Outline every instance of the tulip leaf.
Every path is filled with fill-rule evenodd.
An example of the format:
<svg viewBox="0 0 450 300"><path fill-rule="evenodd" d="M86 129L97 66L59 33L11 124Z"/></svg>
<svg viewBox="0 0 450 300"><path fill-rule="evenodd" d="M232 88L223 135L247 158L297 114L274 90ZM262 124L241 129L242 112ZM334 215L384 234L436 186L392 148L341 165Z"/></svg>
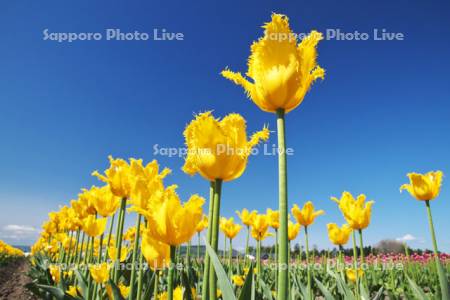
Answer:
<svg viewBox="0 0 450 300"><path fill-rule="evenodd" d="M143 299L151 299L151 296L153 292L155 284L156 276L155 277L155 272L152 272L152 276L150 277L147 285L145 290ZM150 272L149 270L148 272ZM138 300L140 300L139 298Z"/></svg>
<svg viewBox="0 0 450 300"><path fill-rule="evenodd" d="M427 300L429 299L420 287L411 279L407 276L407 279L410 286L413 292L415 298L421 300Z"/></svg>
<svg viewBox="0 0 450 300"><path fill-rule="evenodd" d="M251 297L251 291L253 280L253 264L251 264L243 286L239 295L239 300L243 300L250 299Z"/></svg>
<svg viewBox="0 0 450 300"><path fill-rule="evenodd" d="M376 294L372 300L376 300L380 299L380 298L383 294L383 287L381 287Z"/></svg>
<svg viewBox="0 0 450 300"><path fill-rule="evenodd" d="M62 289L52 286L37 284L36 286L41 289L49 293L58 300L74 300L75 298L65 293Z"/></svg>
<svg viewBox="0 0 450 300"><path fill-rule="evenodd" d="M122 295L119 288L118 289L117 285L111 280L110 279L108 283L111 287L113 295L113 299L116 300L125 300Z"/></svg>
<svg viewBox="0 0 450 300"><path fill-rule="evenodd" d="M335 300L335 299L332 295L330 291L324 286L322 282L315 278L314 279L317 285L323 294L325 300Z"/></svg>
<svg viewBox="0 0 450 300"><path fill-rule="evenodd" d="M86 279L82 273L81 273L79 269L76 269L74 272L77 279L78 287L79 287L81 291L81 295L82 293L83 297L86 297L87 295L87 284L88 284Z"/></svg>
<svg viewBox="0 0 450 300"><path fill-rule="evenodd" d="M217 275L218 280L218 284L221 290L223 300L236 300L236 296L234 295L233 288L222 265L221 264L215 252L211 247L208 242L204 239L206 250L207 251L214 268L215 271Z"/></svg>
<svg viewBox="0 0 450 300"><path fill-rule="evenodd" d="M269 287L263 280L259 279L259 285L261 288L263 292L263 294L267 300L271 300L273 299L271 291Z"/></svg>

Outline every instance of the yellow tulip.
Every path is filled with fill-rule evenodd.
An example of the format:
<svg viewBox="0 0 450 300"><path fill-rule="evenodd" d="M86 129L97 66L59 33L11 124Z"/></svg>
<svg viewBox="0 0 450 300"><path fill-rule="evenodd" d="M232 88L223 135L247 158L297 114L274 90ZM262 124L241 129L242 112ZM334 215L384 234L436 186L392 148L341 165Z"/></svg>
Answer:
<svg viewBox="0 0 450 300"><path fill-rule="evenodd" d="M171 173L170 169L166 168L159 172L159 166L157 161L155 159L144 167L141 160L130 159L130 169L135 179L134 183L132 186L130 197L130 202L132 206L129 210L132 211L136 211L140 209L144 210L147 209L150 203L154 199L159 199L164 189L163 180L167 175Z"/></svg>
<svg viewBox="0 0 450 300"><path fill-rule="evenodd" d="M157 240L153 239L147 228L143 233L141 248L142 253L147 262L148 266L154 270L157 269L161 269L169 265L171 260L170 257L170 246Z"/></svg>
<svg viewBox="0 0 450 300"><path fill-rule="evenodd" d="M298 223L305 227L311 225L314 221L316 217L324 214L324 211L322 210L315 211L313 203L309 200L308 202L304 204L303 208L300 210L298 206L295 204L291 210L292 213L296 219Z"/></svg>
<svg viewBox="0 0 450 300"><path fill-rule="evenodd" d="M111 156L109 156L110 166L106 171L105 169L105 175L101 175L98 171L94 171L91 175L98 177L102 181L107 183L110 188L112 193L117 196L123 198L127 198L130 196L132 185L134 181L130 168L130 166L125 160L121 159L115 159Z"/></svg>
<svg viewBox="0 0 450 300"><path fill-rule="evenodd" d="M297 236L299 232L300 228L300 224L296 223L295 225L293 222L289 221L288 226L288 240L290 241L294 240Z"/></svg>
<svg viewBox="0 0 450 300"><path fill-rule="evenodd" d="M121 282L122 283L119 283L118 287L120 292L122 296L122 297L127 298L128 298L130 290L130 286L127 286Z"/></svg>
<svg viewBox="0 0 450 300"><path fill-rule="evenodd" d="M105 230L107 222L107 218L102 218L96 219L96 217L92 215L87 216L83 221L83 226L82 224L83 231L91 237L95 237L101 235Z"/></svg>
<svg viewBox="0 0 450 300"><path fill-rule="evenodd" d="M91 265L89 266L89 270L91 275L95 282L101 284L101 283L105 283L109 278L109 274L110 266L108 263L100 263L102 264Z"/></svg>
<svg viewBox="0 0 450 300"><path fill-rule="evenodd" d="M78 296L77 287L76 287L72 285L70 286L69 286L67 291L65 292L68 294L73 297L77 297Z"/></svg>
<svg viewBox="0 0 450 300"><path fill-rule="evenodd" d="M176 186L169 186L162 194L162 199L159 203L155 202L149 210L145 211L139 211L146 217L148 224L148 233L152 238L172 246L177 246L186 242L189 241L195 232L198 224L201 220L203 215L202 211L202 207L205 201L202 197L195 195L191 196L188 202L182 205L178 196L175 191Z"/></svg>
<svg viewBox="0 0 450 300"><path fill-rule="evenodd" d="M279 220L279 212L280 211L276 210L275 211L269 208L270 209L267 209L266 213L269 221L269 225L277 231L280 225Z"/></svg>
<svg viewBox="0 0 450 300"><path fill-rule="evenodd" d="M251 139L247 141L246 124L245 118L238 114L229 114L221 120L214 118L210 112L206 112L198 115L185 129L184 134L188 149L183 171L191 176L197 173L209 181L213 181L219 179L226 181L233 180L241 176L245 169L248 159L253 147L257 145L261 140L268 140L270 131L266 128L252 135Z"/></svg>
<svg viewBox="0 0 450 300"><path fill-rule="evenodd" d="M327 224L328 235L331 242L336 245L340 246L345 245L348 241L350 234L352 231L351 227L347 224L342 225L341 229L337 224L333 223L328 223L330 224Z"/></svg>
<svg viewBox="0 0 450 300"><path fill-rule="evenodd" d="M232 217L228 219L224 218L223 217L224 222L220 225L221 229L227 238L232 239L234 239L241 229L242 227L241 225L237 224L234 223L234 219Z"/></svg>
<svg viewBox="0 0 450 300"><path fill-rule="evenodd" d="M347 277L352 283L356 282L356 274L355 269L347 269L346 272ZM362 269L358 269L358 278L360 278L364 275L364 271Z"/></svg>
<svg viewBox="0 0 450 300"><path fill-rule="evenodd" d="M257 214L257 212L258 211L254 210L250 212L245 208L241 211L243 212L236 211L236 213L239 217L244 225L249 226L251 225L254 219Z"/></svg>
<svg viewBox="0 0 450 300"><path fill-rule="evenodd" d="M173 290L173 300L183 300L183 289L180 285ZM158 300L168 300L168 297L167 292L164 292L159 295ZM191 290L192 296L194 299L195 297L195 289L193 289Z"/></svg>
<svg viewBox="0 0 450 300"><path fill-rule="evenodd" d="M369 201L365 204L366 197L364 194L360 194L356 200L351 193L347 192L343 192L340 200L334 197L330 198L335 202L338 203L340 209L343 214L345 219L352 229L359 230L365 229L370 224L371 214L371 208L374 202L375 201Z"/></svg>
<svg viewBox="0 0 450 300"><path fill-rule="evenodd" d="M251 228L251 234L253 238L259 241L263 240L270 235L268 232L269 224L268 217L265 215L257 214L259 215L256 215L252 223Z"/></svg>
<svg viewBox="0 0 450 300"><path fill-rule="evenodd" d="M91 189L91 195L90 195L93 205L98 213L103 217L108 217L114 214L120 206L120 197L115 196L111 191L110 187L107 185L100 188Z"/></svg>
<svg viewBox="0 0 450 300"><path fill-rule="evenodd" d="M115 246L111 245L108 249L108 255L111 261L115 261L116 259L117 253L117 249ZM124 262L126 259L128 255L128 247L122 245L120 255L119 261L120 259L120 262Z"/></svg>
<svg viewBox="0 0 450 300"><path fill-rule="evenodd" d="M60 282L61 273L61 269L58 267L60 266L52 265L48 267L50 268L49 269L51 277L54 283L57 284Z"/></svg>
<svg viewBox="0 0 450 300"><path fill-rule="evenodd" d="M261 110L268 112L274 112L278 109L284 109L286 113L297 107L303 100L305 95L314 81L319 78L324 78L325 72L316 62L317 54L316 46L323 38L321 33L313 31L298 44L295 36L290 28L287 16L279 14L272 14L272 20L264 25L264 36L251 45L251 54L248 60L248 70L246 75L251 78L251 82L239 73L232 72L227 69L221 72L224 77L243 87L250 98Z"/></svg>
<svg viewBox="0 0 450 300"><path fill-rule="evenodd" d="M201 220L198 224L196 228L196 232L199 233L203 231L204 229L208 227L208 217L205 215L204 214Z"/></svg>
<svg viewBox="0 0 450 300"><path fill-rule="evenodd" d="M436 171L432 172L429 172L425 174L411 173L407 174L410 180L410 184L405 184L400 187L400 191L406 190L414 197L418 200L424 200L422 201L432 200L439 195L442 182L443 175L443 171Z"/></svg>
<svg viewBox="0 0 450 300"><path fill-rule="evenodd" d="M243 286L245 282L245 278L241 275L233 275L231 278L233 282L236 286Z"/></svg>

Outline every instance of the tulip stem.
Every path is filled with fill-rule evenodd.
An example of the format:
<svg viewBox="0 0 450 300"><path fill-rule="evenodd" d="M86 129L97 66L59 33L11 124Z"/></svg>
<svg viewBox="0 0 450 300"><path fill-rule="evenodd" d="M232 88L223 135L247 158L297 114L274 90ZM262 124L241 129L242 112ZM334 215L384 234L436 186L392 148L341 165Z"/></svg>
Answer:
<svg viewBox="0 0 450 300"><path fill-rule="evenodd" d="M173 296L174 280L174 274L176 254L176 246L170 246L170 254L171 260L169 268L168 279L168 300L173 300Z"/></svg>
<svg viewBox="0 0 450 300"><path fill-rule="evenodd" d="M134 291L136 275L136 262L137 256L139 249L140 229L141 221L141 215L137 213L136 228L135 237L133 250L132 259L132 266L130 278L130 286L129 299L135 299L134 296Z"/></svg>
<svg viewBox="0 0 450 300"><path fill-rule="evenodd" d="M209 266L210 262L210 258L206 251L205 250L204 259L204 265L202 287L202 300L207 300L209 295L209 274L210 268ZM214 198L215 182L211 181L210 184L210 196L208 218L207 242L211 245L212 227L213 218L214 204Z"/></svg>
<svg viewBox="0 0 450 300"><path fill-rule="evenodd" d="M308 226L306 226L304 227L305 231L305 238L306 254L307 272L307 286L308 294L310 299L312 298L311 283L311 270L310 266L309 249L309 241L308 230Z"/></svg>
<svg viewBox="0 0 450 300"><path fill-rule="evenodd" d="M220 212L220 203L221 193L222 179L215 179L214 198L213 221L212 226L211 245L214 251L217 253L218 249L219 224ZM209 265L210 270L209 279L209 300L216 300L217 296L217 279L215 270L211 261Z"/></svg>
<svg viewBox="0 0 450 300"><path fill-rule="evenodd" d="M198 232L197 235L197 262L201 261L200 260L200 232Z"/></svg>
<svg viewBox="0 0 450 300"><path fill-rule="evenodd" d="M358 230L359 234L360 250L361 263L362 265L365 261L364 252L363 239L362 230L360 229Z"/></svg>
<svg viewBox="0 0 450 300"><path fill-rule="evenodd" d="M356 279L355 284L355 291L357 297L359 294L359 287L358 262L358 257L356 245L356 241L355 230L352 230L353 251L354 263L355 275Z"/></svg>
<svg viewBox="0 0 450 300"><path fill-rule="evenodd" d="M244 266L247 266L248 261L248 257L249 253L248 252L249 239L250 233L250 229L249 225L246 225L247 229L246 243L245 246L245 253Z"/></svg>
<svg viewBox="0 0 450 300"><path fill-rule="evenodd" d="M120 265L121 250L124 225L125 216L126 202L126 197L125 197L121 199L121 204L119 213L119 217L117 226L116 241L116 245L117 249L116 254L116 259L115 261ZM118 284L119 270L119 266L114 266L114 273L113 279L114 283Z"/></svg>
<svg viewBox="0 0 450 300"><path fill-rule="evenodd" d="M113 214L110 219L110 224L108 233L108 237L106 249L105 256L105 261L107 260L109 249L113 227L114 226L115 214Z"/></svg>
<svg viewBox="0 0 450 300"><path fill-rule="evenodd" d="M232 247L232 239L229 239L229 243L230 247L229 252L229 273L230 279L232 274L233 273L232 270L232 250L233 252Z"/></svg>
<svg viewBox="0 0 450 300"><path fill-rule="evenodd" d="M429 222L429 227L432 239L433 246L436 266L439 278L441 291L441 299L446 300L450 299L449 293L449 288L446 274L440 262L439 253L436 239L434 227L430 204L428 199L427 201L425 201L427 209L428 220Z"/></svg>
<svg viewBox="0 0 450 300"><path fill-rule="evenodd" d="M288 214L287 209L288 205L287 196L287 170L285 128L285 110L280 108L276 110L277 118L278 153L279 179L279 220L280 225L278 242L279 246L278 253L278 269L282 269L278 273L278 284L277 299L288 299L288 293L288 257L288 226L287 222L288 218Z"/></svg>
<svg viewBox="0 0 450 300"><path fill-rule="evenodd" d="M257 241L257 254L256 252L257 260L257 274L258 278L261 278L261 241L259 238Z"/></svg>

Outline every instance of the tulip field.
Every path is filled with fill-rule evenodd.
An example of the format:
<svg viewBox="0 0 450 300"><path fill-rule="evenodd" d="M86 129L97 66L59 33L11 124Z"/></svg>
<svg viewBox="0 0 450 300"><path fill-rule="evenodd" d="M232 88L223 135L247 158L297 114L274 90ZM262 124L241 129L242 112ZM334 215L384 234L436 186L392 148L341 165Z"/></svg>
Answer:
<svg viewBox="0 0 450 300"><path fill-rule="evenodd" d="M184 140L187 150L182 171L188 176L199 176L204 179L204 189L182 200L177 192L178 185L168 185L165 181L172 171L150 156L141 159L109 157L109 166L104 170L93 171L91 175L98 179L96 186L82 189L76 200L68 200L58 209L49 213L36 242L31 249L28 289L39 299L135 300L162 299L242 300L247 299L285 300L296 299L449 299L450 256L439 251L432 214L432 201L438 201L443 179L443 171L405 174L405 181L396 183L399 190L410 195L409 206L422 206L424 218L417 220L429 229L429 237L433 243L432 252L415 253L405 244L403 253L382 253L365 249L365 230L371 226L372 211L378 207L370 197L371 191L358 195L343 190L340 195L329 195L329 200L342 217L332 219L326 215L319 202L288 203L287 147L291 138L286 133L286 121L290 112L298 108L315 81L325 79L325 71L317 62L317 46L324 36L315 30L300 41L288 38L292 33L287 16L273 13L270 21L263 25L263 35L252 44L247 70L242 73L226 68L220 73L224 78L241 87L257 108L267 113L261 124L274 119L277 125L275 133L263 125L256 133L247 133L247 122L238 112L216 117L211 110L195 115L179 138ZM222 191L227 189L228 182L237 180L246 170L253 149L266 142L271 134L275 134L278 142L278 199L274 199L271 207L235 207L236 215L221 214ZM318 226L316 219L326 219L330 251L318 251L311 246L311 227ZM0 242L0 264L24 253ZM244 238L245 250L239 252L233 243L238 235ZM289 176L295 177L296 169L289 169ZM267 239L270 235L276 242L272 245ZM304 247L295 249L298 240ZM233 151L219 151L223 146ZM210 196L206 200L200 194Z"/></svg>

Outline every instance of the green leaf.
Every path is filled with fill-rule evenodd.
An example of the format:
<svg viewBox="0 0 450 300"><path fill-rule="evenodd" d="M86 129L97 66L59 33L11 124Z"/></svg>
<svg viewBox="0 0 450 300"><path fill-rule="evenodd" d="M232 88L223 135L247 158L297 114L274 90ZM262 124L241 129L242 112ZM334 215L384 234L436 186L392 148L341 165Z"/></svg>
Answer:
<svg viewBox="0 0 450 300"><path fill-rule="evenodd" d="M77 279L77 283L81 293L84 298L88 297L87 296L87 287L88 283L86 278L84 276L80 271L79 269L76 269L74 272Z"/></svg>
<svg viewBox="0 0 450 300"><path fill-rule="evenodd" d="M410 286L413 292L415 298L421 300L427 300L428 298L421 288L411 279L407 276L407 279Z"/></svg>
<svg viewBox="0 0 450 300"><path fill-rule="evenodd" d="M226 273L223 268L215 252L211 247L208 242L204 238L205 245L209 256L212 263L218 279L218 284L221 290L223 300L236 300L236 296L234 294L232 285L229 280Z"/></svg>
<svg viewBox="0 0 450 300"><path fill-rule="evenodd" d="M383 294L383 287L381 287L376 294L372 300L376 300L380 299L380 298Z"/></svg>
<svg viewBox="0 0 450 300"><path fill-rule="evenodd" d="M238 299L240 300L244 300L252 298L251 297L251 290L253 282L253 264L251 264L250 268L246 277L244 284L242 288Z"/></svg>
<svg viewBox="0 0 450 300"><path fill-rule="evenodd" d="M36 286L41 289L48 292L49 293L58 300L74 300L75 298L65 293L62 289L52 286L37 284Z"/></svg>
<svg viewBox="0 0 450 300"><path fill-rule="evenodd" d="M330 291L324 286L322 282L315 278L314 279L315 281L322 293L326 300L335 300L335 299L332 295Z"/></svg>

